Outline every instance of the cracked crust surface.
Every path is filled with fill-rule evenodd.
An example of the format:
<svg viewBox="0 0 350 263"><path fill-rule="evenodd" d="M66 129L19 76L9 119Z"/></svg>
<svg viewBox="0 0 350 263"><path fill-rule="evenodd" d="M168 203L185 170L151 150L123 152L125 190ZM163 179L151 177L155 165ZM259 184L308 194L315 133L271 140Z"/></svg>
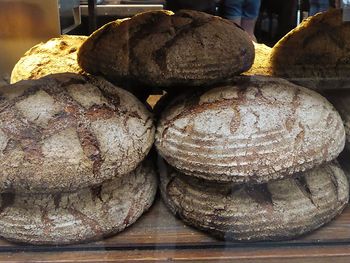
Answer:
<svg viewBox="0 0 350 263"><path fill-rule="evenodd" d="M343 90L345 91L340 91L328 93L327 96L334 106L339 112L343 120L346 134L346 147L350 152L350 92Z"/></svg>
<svg viewBox="0 0 350 263"><path fill-rule="evenodd" d="M129 174L105 182L101 185L82 189L74 193L41 194L35 195L27 195L8 193L0 194L0 236L11 241L35 244L67 244L101 239L105 236L117 233L134 223L152 204L157 190L157 178L152 163L147 160Z"/></svg>
<svg viewBox="0 0 350 263"><path fill-rule="evenodd" d="M83 42L88 38L85 36L63 35L59 37L51 39L47 42L36 45L27 51L21 59L16 64L12 71L11 78L11 83L15 83L21 80L36 79L43 77L50 74L70 72L73 73L82 73L83 71L78 64L77 57L78 50Z"/></svg>
<svg viewBox="0 0 350 263"><path fill-rule="evenodd" d="M155 144L159 153L174 167L184 173L215 181L258 183L266 182L272 179L282 178L311 168L336 158L343 149L345 141L345 133L342 121L338 113L326 99L317 93L281 79L261 77L238 77L232 84L199 91L192 91L178 96L170 102L163 112L157 125L156 140Z"/></svg>
<svg viewBox="0 0 350 263"><path fill-rule="evenodd" d="M257 241L290 239L314 230L326 223L342 212L348 202L349 194L349 186L347 178L339 166L331 163L321 166L300 174L295 177L271 182L264 184L251 186L243 184L218 184L189 177L178 172L160 160L160 172L161 178L160 187L163 200L174 214L181 218L185 223L196 227L226 240Z"/></svg>
<svg viewBox="0 0 350 263"><path fill-rule="evenodd" d="M320 13L305 20L296 28L291 31L274 46L272 51L271 60L272 74L281 77L286 78L303 86L315 89L327 89L350 88L350 23L346 23L342 21L342 9L335 9Z"/></svg>
<svg viewBox="0 0 350 263"><path fill-rule="evenodd" d="M27 80L3 87L0 91L0 188L2 192L51 192L72 191L91 185L99 184L105 180L131 172L146 156L154 141L154 127L151 114L146 110L145 106L129 93L100 78L69 73L51 75L37 80Z"/></svg>
<svg viewBox="0 0 350 263"><path fill-rule="evenodd" d="M183 10L174 14L169 11L160 11L146 12L135 16L130 19L118 20L107 24L92 34L89 38L81 47L78 53L78 63L86 71L92 74L101 74L116 83L134 82L141 82L148 85L165 87L180 85L192 86L207 85L225 80L249 69L254 61L254 46L246 33L232 23L218 17L195 11Z"/></svg>

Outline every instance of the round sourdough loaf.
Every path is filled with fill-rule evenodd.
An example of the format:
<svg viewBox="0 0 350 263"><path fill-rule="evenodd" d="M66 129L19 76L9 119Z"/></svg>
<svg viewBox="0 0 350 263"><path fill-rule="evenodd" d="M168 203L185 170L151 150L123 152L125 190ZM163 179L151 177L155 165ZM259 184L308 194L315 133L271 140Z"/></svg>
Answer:
<svg viewBox="0 0 350 263"><path fill-rule="evenodd" d="M1 209L0 214L0 236L12 241L36 244L67 244L100 239L105 236L119 232L136 221L152 204L157 190L157 179L151 161L144 161L141 165L129 174L106 181L102 185L79 190L75 193L40 194L36 195L25 195L9 193L0 194Z"/></svg>
<svg viewBox="0 0 350 263"><path fill-rule="evenodd" d="M325 89L350 88L350 23L342 22L342 9L334 9L320 13L303 21L299 26L291 31L274 46L272 51L271 60L272 74L278 76L286 78L303 86L315 89Z"/></svg>
<svg viewBox="0 0 350 263"><path fill-rule="evenodd" d="M154 128L151 114L146 109L134 96L102 79L89 76L84 76L71 73L64 73L47 76L38 80L26 80L4 87L0 91L0 191L5 192L20 191L21 193L42 192L46 193L76 190L86 186L98 184L105 180L131 172L146 156L154 141Z"/></svg>
<svg viewBox="0 0 350 263"><path fill-rule="evenodd" d="M336 164L327 164L297 175L297 177L274 181L264 184L254 186L229 184L217 184L185 176L163 163L160 168L161 180L161 193L164 201L173 213L179 217L186 223L206 231L226 240L258 241L265 240L280 240L293 238L316 229L329 221L342 212L348 202L349 194L349 184L343 171Z"/></svg>
<svg viewBox="0 0 350 263"><path fill-rule="evenodd" d="M174 14L169 11L155 11L142 13L129 19L117 20L107 24L93 33L81 47L78 53L78 63L86 71L92 74L101 74L113 82L120 83L139 82L153 86L167 87L181 85L191 86L206 85L223 81L249 69L254 61L254 47L249 37L246 33L231 22L212 15L190 10L183 10Z"/></svg>
<svg viewBox="0 0 350 263"><path fill-rule="evenodd" d="M342 121L339 115L330 103L318 93L295 85L282 79L258 76L260 77L238 77L231 85L189 92L176 97L164 110L158 123L156 138L156 146L159 152L170 164L186 174L197 176L208 180L256 183L266 182L272 179L278 179L313 167L336 158L343 149L345 141L345 133Z"/></svg>
<svg viewBox="0 0 350 263"><path fill-rule="evenodd" d="M70 72L75 73L80 73L83 72L77 62L77 53L80 46L87 38L86 36L63 35L59 37L51 39L45 43L41 43L29 49L17 63L13 69L11 76L11 84L21 80L32 79L37 79L50 74Z"/></svg>

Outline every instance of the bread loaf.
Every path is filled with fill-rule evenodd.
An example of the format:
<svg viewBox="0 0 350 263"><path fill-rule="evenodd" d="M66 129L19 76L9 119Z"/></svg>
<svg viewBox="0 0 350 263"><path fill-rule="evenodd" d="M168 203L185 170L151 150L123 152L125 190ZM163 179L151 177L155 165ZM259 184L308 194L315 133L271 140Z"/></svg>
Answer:
<svg viewBox="0 0 350 263"><path fill-rule="evenodd" d="M175 98L164 110L158 123L155 144L160 154L173 166L185 174L197 176L209 180L231 182L263 183L273 179L279 179L292 174L309 169L336 158L343 149L345 141L345 133L342 121L338 113L326 99L317 93L281 79L261 77L239 77L232 84L195 92L191 91Z"/></svg>
<svg viewBox="0 0 350 263"><path fill-rule="evenodd" d="M134 96L102 79L89 76L84 76L71 73L64 73L49 76L36 80L26 80L4 87L0 91L0 192L7 192L19 191L23 193L42 192L47 193L76 190L86 186L99 184L107 179L126 174L134 170L147 154L154 141L154 128L151 114L146 109Z"/></svg>
<svg viewBox="0 0 350 263"><path fill-rule="evenodd" d="M307 19L281 39L273 48L271 58L272 75L286 78L303 86L315 89L325 89L350 88L350 24L342 21L342 9L334 9L326 12L320 13Z"/></svg>
<svg viewBox="0 0 350 263"><path fill-rule="evenodd" d="M276 181L272 181L266 184L252 186L229 184L217 184L196 179L181 174L168 166L161 166L161 191L163 199L173 213L182 219L185 223L206 231L225 240L260 241L265 240L281 240L293 238L314 230L330 221L342 211L348 202L349 194L349 184L343 171L336 164L328 164L300 174L295 178L288 178Z"/></svg>
<svg viewBox="0 0 350 263"><path fill-rule="evenodd" d="M157 179L151 162L146 161L131 173L105 182L99 186L85 188L73 193L41 194L35 195L31 194L27 195L4 193L0 195L1 210L0 215L0 236L12 241L36 244L67 244L100 239L105 236L119 232L133 223L151 206L157 189Z"/></svg>
<svg viewBox="0 0 350 263"><path fill-rule="evenodd" d="M207 14L195 11L183 10L174 14L169 11L155 11L138 14L130 19L118 20L107 24L92 34L89 38L81 47L78 54L79 65L86 71L92 74L101 74L110 80L117 83L141 82L148 85L169 88L179 85L194 86L207 85L223 81L249 69L254 61L254 47L248 35L242 30L229 21Z"/></svg>
<svg viewBox="0 0 350 263"><path fill-rule="evenodd" d="M77 53L80 46L87 38L86 36L63 35L60 37L51 39L45 43L41 43L29 49L17 63L12 71L11 78L11 84L21 80L32 79L37 79L50 74L70 72L75 73L80 73L83 72L77 62Z"/></svg>

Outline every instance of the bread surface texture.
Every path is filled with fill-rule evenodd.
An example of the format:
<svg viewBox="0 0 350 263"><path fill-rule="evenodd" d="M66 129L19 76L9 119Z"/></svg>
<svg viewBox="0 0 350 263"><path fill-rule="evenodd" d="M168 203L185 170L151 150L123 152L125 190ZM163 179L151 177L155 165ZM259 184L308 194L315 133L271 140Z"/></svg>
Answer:
<svg viewBox="0 0 350 263"><path fill-rule="evenodd" d="M146 160L129 174L106 181L101 185L81 189L74 193L40 194L35 195L31 194L24 195L9 193L0 194L1 211L0 224L0 236L11 241L26 243L46 245L59 245L98 240L121 231L136 221L152 204L157 190L157 178L152 163Z"/></svg>
<svg viewBox="0 0 350 263"><path fill-rule="evenodd" d="M297 175L295 178L288 178L254 186L231 184L216 184L212 182L206 182L183 175L164 163L161 169L161 192L164 201L173 213L179 217L186 223L208 232L222 239L229 240L249 241L280 240L291 239L314 230L326 223L342 212L348 203L349 193L349 186L347 178L339 166L332 164L327 164Z"/></svg>
<svg viewBox="0 0 350 263"><path fill-rule="evenodd" d="M238 78L229 85L215 87L205 90L191 91L176 97L163 110L157 125L156 140L155 144L161 156L165 158L167 162L185 174L192 175L213 181L257 183L267 182L272 179L279 179L311 168L334 159L343 150L345 141L345 133L342 121L338 113L330 103L322 96L315 92L293 84L283 79L258 76Z"/></svg>
<svg viewBox="0 0 350 263"><path fill-rule="evenodd" d="M272 49L271 61L272 75L287 78L303 86L315 89L323 89L350 88L350 23L342 21L342 9L333 9L326 12L319 13L307 19L281 39Z"/></svg>
<svg viewBox="0 0 350 263"><path fill-rule="evenodd" d="M147 154L154 141L154 127L152 117L143 104L136 99L132 94L118 88L101 78L70 73L63 73L48 76L37 80L26 80L4 87L0 91L0 167L0 188L2 192L15 192L19 191L23 193L42 192L46 193L72 191L91 185L99 184L108 179L126 174L134 170Z"/></svg>
<svg viewBox="0 0 350 263"><path fill-rule="evenodd" d="M83 71L78 64L77 59L77 52L81 45L87 38L86 36L64 35L57 38L53 38L46 42L35 45L24 54L16 64L12 71L11 78L11 83L15 83L21 80L36 79L43 77L50 74L70 72L73 73L82 73Z"/></svg>
<svg viewBox="0 0 350 263"><path fill-rule="evenodd" d="M184 10L174 13L167 11L156 11L141 13L129 19L117 20L107 24L93 33L81 47L78 53L78 63L86 71L92 74L100 74L117 83L128 83L133 82L166 88L178 85L194 86L207 85L225 80L249 69L254 61L254 46L246 33L231 22L212 15L190 10Z"/></svg>

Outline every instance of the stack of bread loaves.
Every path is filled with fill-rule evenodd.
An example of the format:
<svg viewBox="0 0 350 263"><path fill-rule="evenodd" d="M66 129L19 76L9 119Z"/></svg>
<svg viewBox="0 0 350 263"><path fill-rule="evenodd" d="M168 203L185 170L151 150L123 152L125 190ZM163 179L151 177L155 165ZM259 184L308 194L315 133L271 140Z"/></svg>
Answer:
<svg viewBox="0 0 350 263"><path fill-rule="evenodd" d="M254 59L254 47L247 34L230 22L214 16L194 11L184 10L174 14L165 10L141 14L129 19L111 22L92 34L82 45L78 53L78 64L89 74L100 74L117 83L133 82L160 87L173 94L174 98L166 101L158 123L156 138L156 147L163 159L159 161L162 197L170 209L187 223L227 239L248 240L259 240L291 238L315 229L329 221L342 211L348 201L349 185L343 171L333 161L343 149L345 138L344 128L339 115L327 100L318 94L280 79L264 77L234 77L250 69ZM270 51L263 47L264 54Z"/></svg>
<svg viewBox="0 0 350 263"><path fill-rule="evenodd" d="M0 91L1 96L0 129L1 164L0 189L1 193L0 226L0 235L9 240L39 244L64 244L98 239L120 231L134 222L152 204L157 188L157 180L151 162L145 158L153 143L154 137L154 128L151 116L142 104L131 94L114 86L101 78L70 73L62 73L48 76L37 80L25 80L3 87Z"/></svg>
<svg viewBox="0 0 350 263"><path fill-rule="evenodd" d="M177 97L164 110L158 124L156 136L156 145L160 154L167 162L162 162L161 177L161 190L163 198L172 211L187 223L229 240L265 240L288 239L313 230L328 222L342 211L348 201L349 185L344 173L336 163L329 162L337 157L344 147L345 134L341 118L329 102L317 93L295 85L281 79L264 77L240 77L229 85L187 93Z"/></svg>

